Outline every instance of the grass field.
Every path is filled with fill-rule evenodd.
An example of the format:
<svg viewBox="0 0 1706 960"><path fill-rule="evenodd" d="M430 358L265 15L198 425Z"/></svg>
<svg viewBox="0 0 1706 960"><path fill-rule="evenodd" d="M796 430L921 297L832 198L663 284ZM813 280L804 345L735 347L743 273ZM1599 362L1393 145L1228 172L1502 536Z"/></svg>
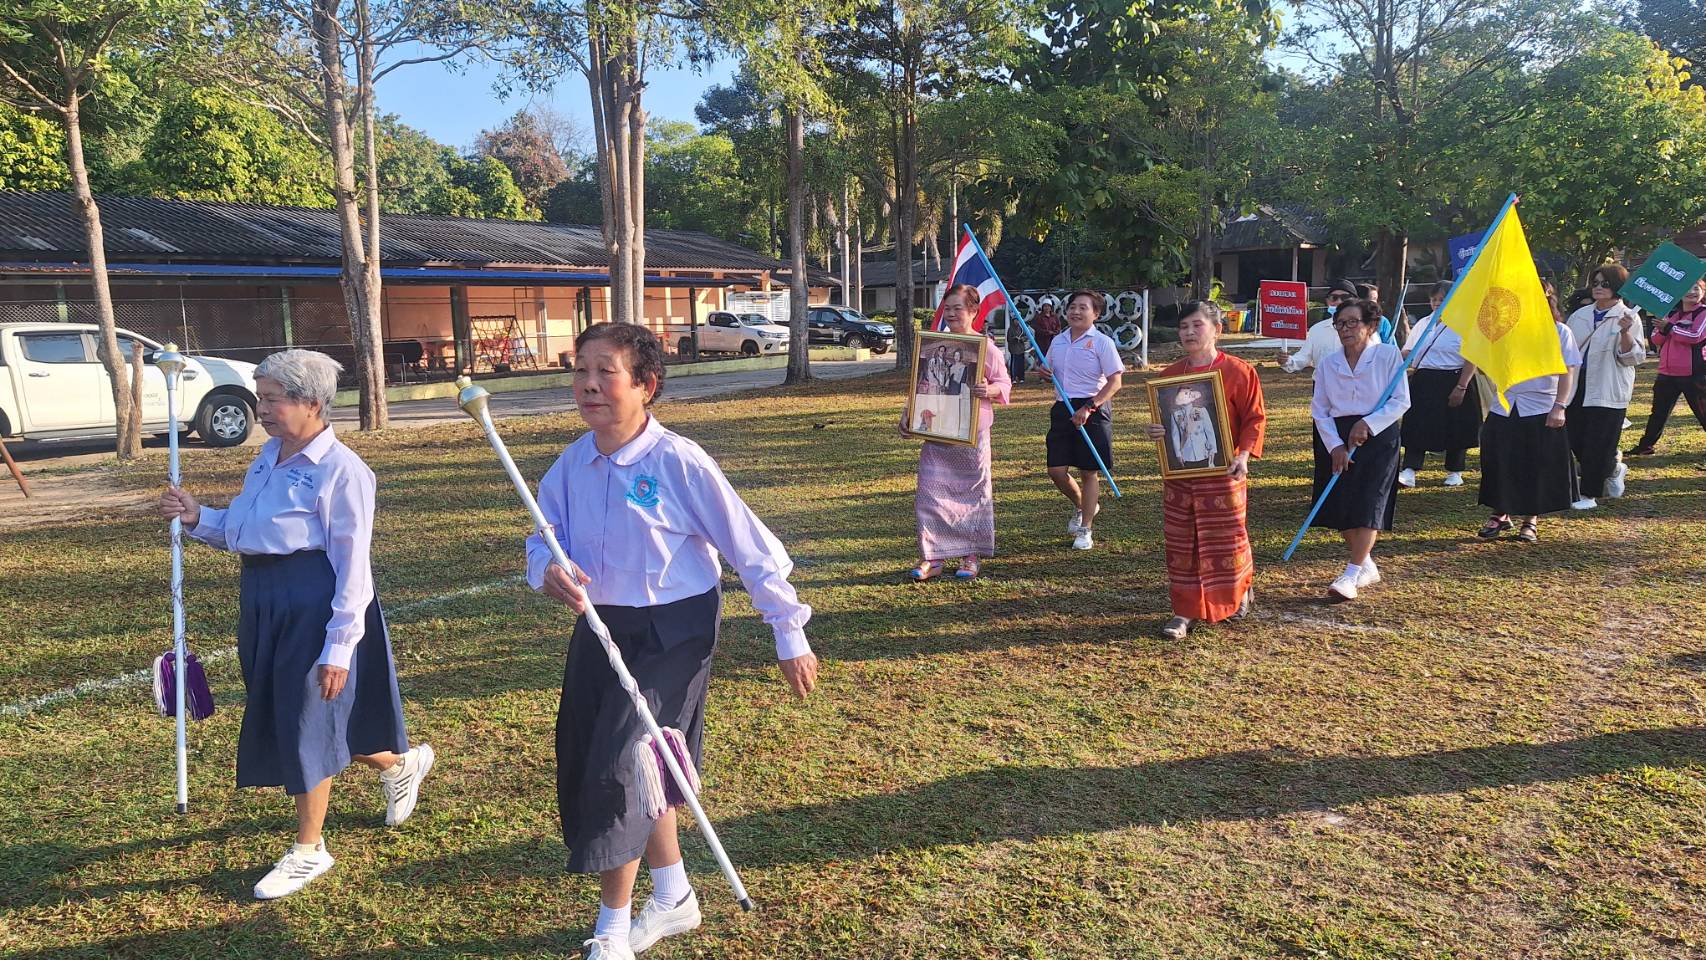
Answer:
<svg viewBox="0 0 1706 960"><path fill-rule="evenodd" d="M1251 525L1258 558L1258 614L1173 644L1155 638L1167 607L1154 450L1138 440L1142 390L1129 386L1115 425L1124 499L1104 508L1093 553L1069 550L1065 507L1040 470L1046 395L1033 383L995 421L1000 555L976 583L902 583L915 551L911 505L916 446L896 436L897 375L661 408L666 424L704 444L793 553L824 670L818 695L802 704L785 694L767 633L732 580L707 732L707 804L761 911L741 916L699 840L685 842L708 918L699 933L654 948L657 958L1262 957L1701 957L1706 933L1706 436L1683 414L1657 457L1635 463L1626 499L1542 525L1539 545L1475 541L1475 488L1443 489L1437 463L1399 503L1399 529L1376 552L1388 581L1351 606L1317 600L1344 561L1335 537L1315 533L1291 564L1277 559L1308 505L1307 381L1269 368L1269 456L1254 467ZM234 749L243 692L233 656L237 564L199 546L187 552L192 643L207 657L220 712L192 729L192 813L172 814L172 729L137 683L0 714L0 956L32 959L86 957L397 958L570 956L588 934L597 896L593 878L564 875L554 807L552 729L568 623L519 584L526 517L471 423L347 439L380 476L376 572L389 611L411 730L441 757L414 820L388 832L372 775L353 769L338 780L327 837L339 866L299 896L258 906L248 889L290 839L292 808L280 792L234 790ZM92 516L4 535L0 550L0 704L144 668L170 639L166 539L157 521ZM569 416L505 424L521 469L536 479L580 425ZM194 451L185 463L192 487L216 504L232 495L252 451ZM145 497L165 468L156 454L120 477ZM1650 365L1630 414L1644 423Z"/></svg>

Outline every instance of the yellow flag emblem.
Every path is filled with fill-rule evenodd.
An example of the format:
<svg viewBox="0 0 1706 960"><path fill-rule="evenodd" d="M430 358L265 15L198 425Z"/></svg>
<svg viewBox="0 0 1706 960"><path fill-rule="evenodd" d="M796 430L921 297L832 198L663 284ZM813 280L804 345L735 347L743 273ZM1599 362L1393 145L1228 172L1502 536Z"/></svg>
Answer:
<svg viewBox="0 0 1706 960"><path fill-rule="evenodd" d="M1501 396L1513 385L1537 377L1565 372L1556 324L1513 202L1487 234L1470 268L1457 280L1442 307L1440 321L1463 338L1462 355L1490 378Z"/></svg>

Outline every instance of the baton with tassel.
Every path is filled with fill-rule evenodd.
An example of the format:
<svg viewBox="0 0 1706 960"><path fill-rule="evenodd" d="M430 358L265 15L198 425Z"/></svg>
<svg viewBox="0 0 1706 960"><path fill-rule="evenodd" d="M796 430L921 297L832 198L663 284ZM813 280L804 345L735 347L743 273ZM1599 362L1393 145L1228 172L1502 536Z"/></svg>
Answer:
<svg viewBox="0 0 1706 960"><path fill-rule="evenodd" d="M211 716L214 706L203 668L195 656L187 650L183 596L184 588L182 535L182 519L173 518L170 525L171 561L171 592L173 616L173 648L156 659L154 666L154 689L157 708L162 715L175 718L176 812L183 815L188 809L186 714L198 720ZM174 488L181 485L177 407L178 382L187 363L174 344L169 343L156 355L155 364L165 375L169 424L169 482ZM138 367L133 374L140 378L144 372Z"/></svg>
<svg viewBox="0 0 1706 960"><path fill-rule="evenodd" d="M698 799L699 781L681 731L661 728L594 605L588 602L583 617L600 643L620 686L627 694L647 732L632 748L642 805L654 820L668 810L683 805L689 807L742 910L750 911L755 907ZM465 376L457 379L459 407L479 424L528 511L555 564L570 573L577 569L567 557L523 476L515 464L493 422L488 409L489 393Z"/></svg>

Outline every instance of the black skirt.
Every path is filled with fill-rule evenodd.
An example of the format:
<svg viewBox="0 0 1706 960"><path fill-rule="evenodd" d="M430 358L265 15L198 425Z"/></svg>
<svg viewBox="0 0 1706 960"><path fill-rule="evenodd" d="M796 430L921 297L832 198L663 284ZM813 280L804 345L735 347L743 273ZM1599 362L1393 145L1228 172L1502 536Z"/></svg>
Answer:
<svg viewBox="0 0 1706 960"><path fill-rule="evenodd" d="M323 549L280 555L243 555L242 560L238 649L246 696L237 750L238 787L283 786L288 795L301 795L348 766L353 756L409 750L392 650L377 594L366 609L364 637L356 644L344 690L331 702L322 698L316 665L324 649L336 583L332 565Z"/></svg>
<svg viewBox="0 0 1706 960"><path fill-rule="evenodd" d="M630 750L646 731L628 695L620 687L603 647L582 617L577 623L568 648L556 729L558 805L564 842L568 849L567 869L572 872L602 872L639 859L655 822L641 809ZM720 586L698 596L653 607L601 606L599 612L660 726L677 728L685 734L694 765L701 768L706 693L720 625Z"/></svg>
<svg viewBox="0 0 1706 960"><path fill-rule="evenodd" d="M1046 436L1047 467L1074 467L1085 470L1096 470L1098 465L1077 426L1072 423L1072 415L1065 404L1057 400L1051 408L1051 424ZM1111 471L1114 464L1112 453L1111 409L1105 404L1090 415L1084 427L1106 467ZM1073 398L1072 409L1077 409L1090 402L1090 398Z"/></svg>
<svg viewBox="0 0 1706 960"><path fill-rule="evenodd" d="M1410 387L1412 404L1402 420L1402 445L1406 451L1439 452L1474 449L1478 446L1483 413L1478 392L1470 388L1459 407L1450 407L1448 402L1460 376L1461 370L1419 369L1411 374Z"/></svg>
<svg viewBox="0 0 1706 960"><path fill-rule="evenodd" d="M1613 474L1619 461L1620 440L1626 413L1624 408L1589 407L1579 403L1579 394L1578 403L1570 407L1566 414L1566 428L1570 447L1577 464L1580 496L1596 498L1604 495L1606 482Z"/></svg>
<svg viewBox="0 0 1706 960"><path fill-rule="evenodd" d="M1479 502L1497 514L1531 516L1566 510L1575 498L1576 472L1566 429L1546 427L1547 413L1515 418L1491 413L1484 424L1481 443L1481 477Z"/></svg>
<svg viewBox="0 0 1706 960"><path fill-rule="evenodd" d="M1349 467L1341 476L1311 525L1341 531L1364 528L1386 531L1393 529L1400 454L1400 425L1394 424L1372 437L1358 449ZM1317 431L1312 429L1314 456L1314 499L1318 500L1332 477L1332 459ZM1363 416L1351 415L1334 418L1339 438L1344 441Z"/></svg>

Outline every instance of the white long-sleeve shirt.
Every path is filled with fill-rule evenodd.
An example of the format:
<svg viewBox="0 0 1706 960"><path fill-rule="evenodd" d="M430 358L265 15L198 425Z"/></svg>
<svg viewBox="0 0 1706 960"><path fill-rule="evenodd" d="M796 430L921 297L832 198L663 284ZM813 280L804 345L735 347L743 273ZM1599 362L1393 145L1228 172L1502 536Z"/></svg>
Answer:
<svg viewBox="0 0 1706 960"><path fill-rule="evenodd" d="M240 493L225 510L202 506L198 523L187 535L216 548L251 555L285 555L304 550L325 550L335 575L335 586L325 644L318 663L348 669L357 643L364 637L366 612L374 597L370 555L376 486L374 474L356 454L338 440L329 426L295 455L281 463L276 461L283 441L269 438L251 465Z"/></svg>
<svg viewBox="0 0 1706 960"><path fill-rule="evenodd" d="M644 432L611 455L600 454L590 431L571 443L542 479L537 500L565 553L591 578L586 593L593 604L638 607L661 605L698 596L718 585L721 574L720 555L727 558L745 585L758 612L773 630L779 660L788 660L811 652L804 630L812 612L786 580L794 567L781 543L740 499L714 460L696 444L662 427L650 416ZM527 539L528 581L539 591L552 558L548 545L537 531Z"/></svg>
<svg viewBox="0 0 1706 960"><path fill-rule="evenodd" d="M1281 361L1281 368L1288 372L1295 373L1312 366L1318 369L1321 363L1335 352L1343 349L1330 317L1318 322L1309 328L1302 347Z"/></svg>
<svg viewBox="0 0 1706 960"><path fill-rule="evenodd" d="M1446 370L1459 370L1466 364L1461 352L1463 339L1457 332L1439 322L1436 314L1430 314L1411 330L1409 338L1402 348L1406 356L1419 348L1425 352L1415 364L1415 369Z"/></svg>
<svg viewBox="0 0 1706 960"><path fill-rule="evenodd" d="M1406 363L1397 346L1376 342L1365 347L1354 369L1342 349L1317 364L1311 410L1315 426L1325 448L1330 452L1343 445L1334 419L1343 416L1360 416L1368 425L1372 434L1378 434L1399 421L1411 404L1408 379L1400 374ZM1383 404L1376 406L1394 375L1398 375L1396 387Z"/></svg>

